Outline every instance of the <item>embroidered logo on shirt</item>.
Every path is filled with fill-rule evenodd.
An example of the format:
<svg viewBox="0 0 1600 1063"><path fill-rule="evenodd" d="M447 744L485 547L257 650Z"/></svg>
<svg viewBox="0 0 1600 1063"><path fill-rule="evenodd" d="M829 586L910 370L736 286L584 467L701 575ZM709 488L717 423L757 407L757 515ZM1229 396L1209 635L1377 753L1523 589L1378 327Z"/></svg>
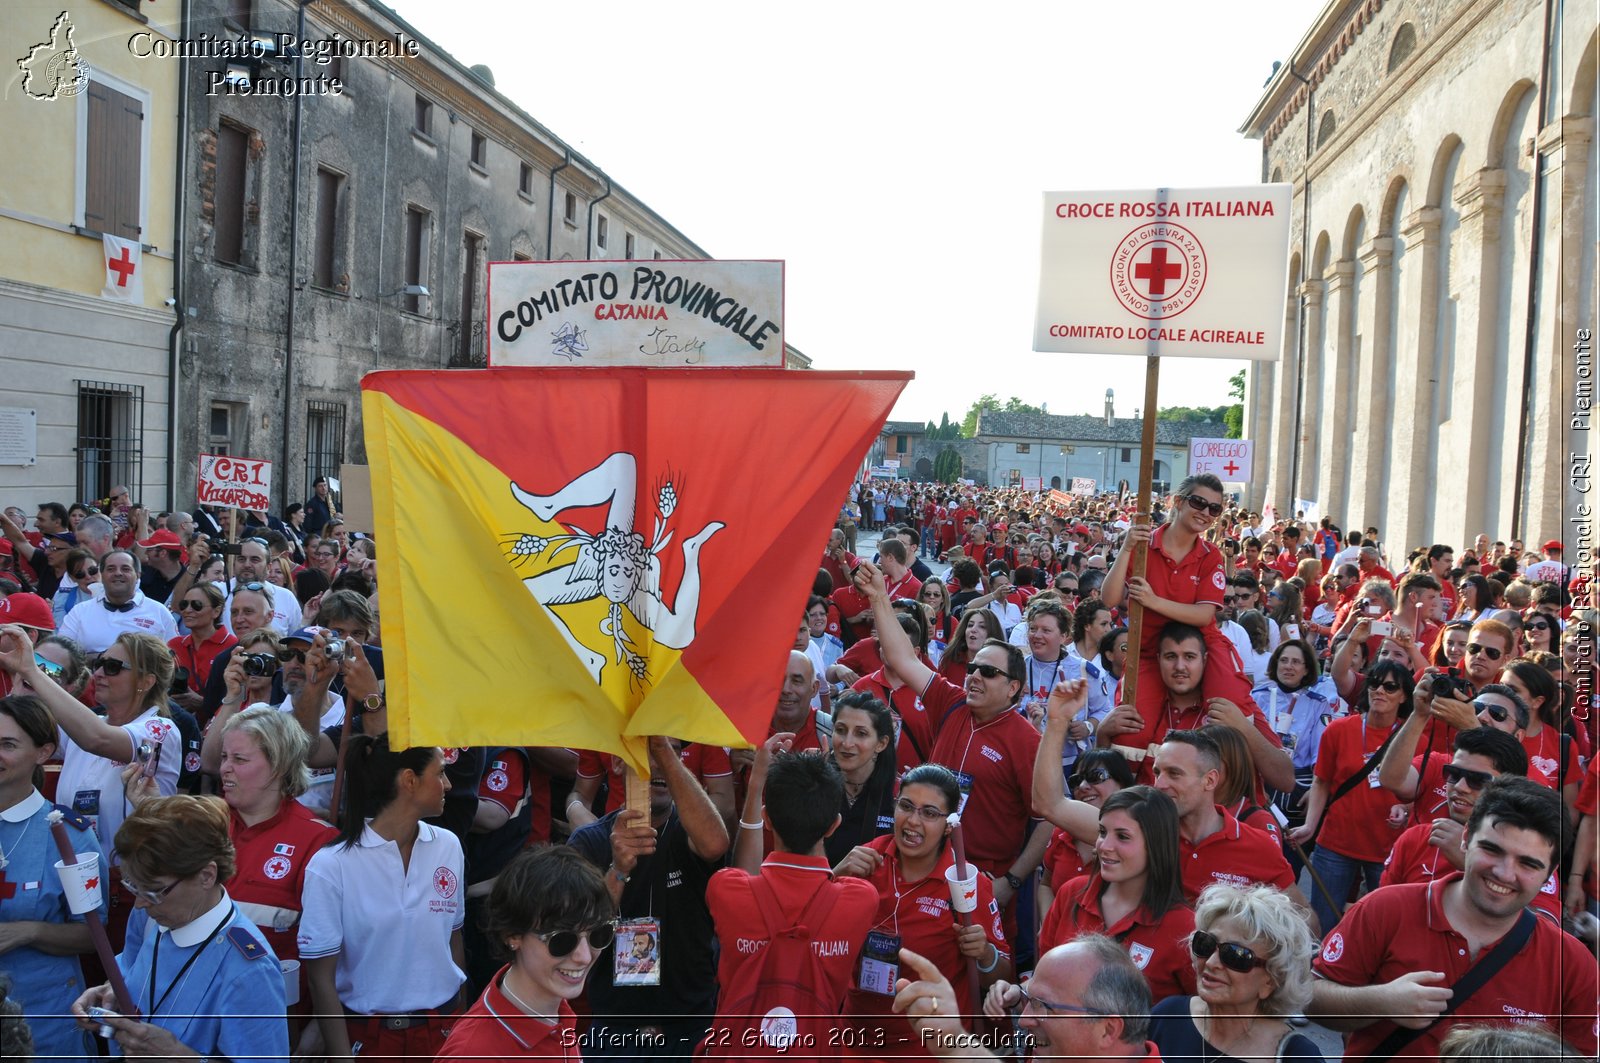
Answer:
<svg viewBox="0 0 1600 1063"><path fill-rule="evenodd" d="M1226 583L1226 579L1223 572L1219 569L1213 573L1212 581L1214 586L1219 590L1225 589Z"/></svg>
<svg viewBox="0 0 1600 1063"><path fill-rule="evenodd" d="M1335 932L1329 936L1323 947L1322 956L1326 962L1335 963L1342 957L1344 950L1344 941L1341 933Z"/></svg>
<svg viewBox="0 0 1600 1063"><path fill-rule="evenodd" d="M981 754L993 762L998 763L1004 760L1003 754L998 751L993 749L985 744L981 748Z"/></svg>
<svg viewBox="0 0 1600 1063"><path fill-rule="evenodd" d="M295 845L284 843L279 843L274 845L273 851L275 855L286 856L291 856L295 853L296 849Z"/></svg>
<svg viewBox="0 0 1600 1063"><path fill-rule="evenodd" d="M1129 954L1135 966L1143 971L1153 956L1153 951L1151 947L1136 943L1129 943Z"/></svg>
<svg viewBox="0 0 1600 1063"><path fill-rule="evenodd" d="M436 891L441 897L448 899L455 895L458 884L456 874L450 869L442 866L436 869L433 878L433 884Z"/></svg>
<svg viewBox="0 0 1600 1063"><path fill-rule="evenodd" d="M269 879L280 880L284 878L290 873L292 866L289 860L282 856L274 855L267 860L263 866L263 872Z"/></svg>
<svg viewBox="0 0 1600 1063"><path fill-rule="evenodd" d="M493 770L485 777L485 784L490 791L499 792L506 790L509 784L509 778L506 772L502 770Z"/></svg>

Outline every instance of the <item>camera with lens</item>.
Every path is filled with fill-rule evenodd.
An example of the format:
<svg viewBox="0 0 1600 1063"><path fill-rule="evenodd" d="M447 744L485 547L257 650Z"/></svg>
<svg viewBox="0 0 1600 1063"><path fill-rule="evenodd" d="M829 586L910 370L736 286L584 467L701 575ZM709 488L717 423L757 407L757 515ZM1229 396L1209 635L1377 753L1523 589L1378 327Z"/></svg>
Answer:
<svg viewBox="0 0 1600 1063"><path fill-rule="evenodd" d="M1457 694L1465 695L1469 699L1473 694L1473 689L1470 683L1461 676L1458 668L1452 666L1447 672L1436 675L1432 678L1430 686L1433 696L1437 698L1454 699Z"/></svg>
<svg viewBox="0 0 1600 1063"><path fill-rule="evenodd" d="M169 696L176 696L188 693L188 688L190 673L188 669L182 666L176 666L169 687Z"/></svg>
<svg viewBox="0 0 1600 1063"><path fill-rule="evenodd" d="M327 639L324 645L324 656L331 661L340 661L345 657L346 644L344 639L335 636Z"/></svg>
<svg viewBox="0 0 1600 1063"><path fill-rule="evenodd" d="M256 677L268 677L273 675L277 672L279 665L277 657L273 654L245 654L242 658L242 666L246 675Z"/></svg>

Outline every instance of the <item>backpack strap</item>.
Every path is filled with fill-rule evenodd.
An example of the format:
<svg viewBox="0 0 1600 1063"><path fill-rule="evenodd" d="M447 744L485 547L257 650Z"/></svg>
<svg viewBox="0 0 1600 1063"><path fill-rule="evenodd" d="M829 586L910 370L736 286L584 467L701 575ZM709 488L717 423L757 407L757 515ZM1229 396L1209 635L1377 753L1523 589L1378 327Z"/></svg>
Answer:
<svg viewBox="0 0 1600 1063"><path fill-rule="evenodd" d="M1461 1006L1502 970L1510 958L1521 950L1530 938L1536 926L1537 918L1532 909L1524 908L1514 926L1491 951L1481 957L1453 986L1451 998L1438 1018L1424 1027L1416 1029L1397 1026L1367 1057L1369 1063L1384 1063Z"/></svg>

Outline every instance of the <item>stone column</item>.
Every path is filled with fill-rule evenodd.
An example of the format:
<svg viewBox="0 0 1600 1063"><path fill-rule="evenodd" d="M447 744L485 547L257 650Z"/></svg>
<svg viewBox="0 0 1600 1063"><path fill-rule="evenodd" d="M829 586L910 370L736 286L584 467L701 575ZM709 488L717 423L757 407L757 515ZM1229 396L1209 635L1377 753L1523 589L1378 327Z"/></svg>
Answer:
<svg viewBox="0 0 1600 1063"><path fill-rule="evenodd" d="M1291 516L1296 495L1306 498L1321 493L1326 482L1321 476L1319 463L1323 400L1322 387L1328 343L1325 326L1325 310L1323 300L1327 282L1317 279L1306 281L1301 287L1300 295L1306 302L1304 383L1296 445L1299 453L1297 479L1289 482L1289 490L1281 512Z"/></svg>
<svg viewBox="0 0 1600 1063"><path fill-rule="evenodd" d="M1300 359L1299 305L1299 287L1286 302L1284 338L1280 362L1274 366L1270 403L1275 415L1271 423L1270 433L1256 436L1257 460L1266 471L1264 494L1258 505L1274 504L1280 512L1286 512L1291 503L1289 496L1289 485L1295 422Z"/></svg>
<svg viewBox="0 0 1600 1063"><path fill-rule="evenodd" d="M1242 437L1254 443L1254 459L1252 477L1243 490L1244 505L1257 509L1263 504L1268 473L1269 453L1268 441L1274 433L1274 426L1278 418L1278 408L1274 406L1274 380L1277 375L1277 362L1252 361L1247 364Z"/></svg>
<svg viewBox="0 0 1600 1063"><path fill-rule="evenodd" d="M1318 402L1312 406L1308 390L1307 420L1315 424L1319 440L1319 468L1317 494L1313 497L1324 514L1332 515L1336 521L1354 522L1359 516L1348 511L1346 499L1350 457L1343 444L1348 419L1357 416L1358 411L1347 409L1348 380L1353 354L1352 349L1354 312L1352 293L1355 265L1350 259L1331 264L1326 275L1328 292L1323 349L1325 359Z"/></svg>
<svg viewBox="0 0 1600 1063"><path fill-rule="evenodd" d="M1390 451L1391 475L1388 526L1382 530L1390 542L1412 545L1436 541L1431 518L1435 495L1435 457L1427 445L1432 401L1431 365L1438 326L1437 288L1441 264L1439 239L1443 215L1441 208L1423 207L1402 219L1400 231L1408 264L1403 275L1400 305L1416 308L1416 318L1398 321L1396 344L1392 356L1396 359L1395 388L1390 404L1391 414Z"/></svg>
<svg viewBox="0 0 1600 1063"><path fill-rule="evenodd" d="M1350 485L1346 517L1349 525L1376 525L1387 536L1389 525L1388 507L1383 488L1383 471L1390 459L1391 401L1388 384L1388 369L1393 353L1390 347L1390 326L1393 312L1391 274L1394 245L1392 237L1375 237L1357 251L1364 272L1358 316L1364 349L1355 390L1357 397L1356 408L1346 414L1357 422L1350 460Z"/></svg>

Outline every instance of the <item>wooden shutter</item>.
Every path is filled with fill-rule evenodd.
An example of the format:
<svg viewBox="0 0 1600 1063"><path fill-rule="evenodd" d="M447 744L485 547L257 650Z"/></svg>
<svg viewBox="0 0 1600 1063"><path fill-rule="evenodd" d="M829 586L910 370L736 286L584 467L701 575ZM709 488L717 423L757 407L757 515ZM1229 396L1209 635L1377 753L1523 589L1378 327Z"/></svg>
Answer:
<svg viewBox="0 0 1600 1063"><path fill-rule="evenodd" d="M92 79L89 88L85 175L85 228L136 241L141 239L140 214L143 110L141 101Z"/></svg>
<svg viewBox="0 0 1600 1063"><path fill-rule="evenodd" d="M330 289L335 285L335 265L338 200L342 178L337 174L327 170L318 169L318 198L315 221L315 243L313 283L319 287Z"/></svg>
<svg viewBox="0 0 1600 1063"><path fill-rule="evenodd" d="M213 245L215 258L223 263L238 264L242 261L248 133L237 127L222 123L218 130L216 160L215 204Z"/></svg>

